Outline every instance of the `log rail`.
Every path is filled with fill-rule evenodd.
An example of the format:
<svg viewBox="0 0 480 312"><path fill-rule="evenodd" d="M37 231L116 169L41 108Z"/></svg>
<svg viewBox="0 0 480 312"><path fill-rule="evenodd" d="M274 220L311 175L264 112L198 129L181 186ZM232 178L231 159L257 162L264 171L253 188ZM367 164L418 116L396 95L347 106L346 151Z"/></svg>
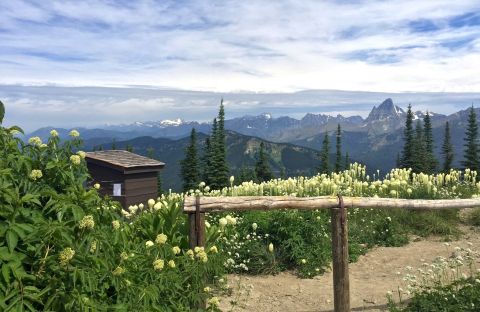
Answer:
<svg viewBox="0 0 480 312"><path fill-rule="evenodd" d="M294 209L306 210L331 209L332 242L334 312L345 312L350 311L350 298L348 264L349 260L348 253L348 241L347 208L356 208L426 210L438 210L480 207L480 198L472 199L459 199L437 200L383 198L329 196L313 197L269 196L209 197L189 196L184 199L183 211L189 215L189 240L191 248L205 245L205 213L210 212L249 211L257 210ZM205 302L201 302L199 308L205 308Z"/></svg>

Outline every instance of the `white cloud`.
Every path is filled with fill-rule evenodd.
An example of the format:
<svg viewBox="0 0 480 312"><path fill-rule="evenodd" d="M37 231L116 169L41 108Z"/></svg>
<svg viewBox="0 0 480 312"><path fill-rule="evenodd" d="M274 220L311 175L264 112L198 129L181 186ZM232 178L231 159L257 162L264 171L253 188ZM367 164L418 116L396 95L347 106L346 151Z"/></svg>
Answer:
<svg viewBox="0 0 480 312"><path fill-rule="evenodd" d="M480 91L480 78L475 68L480 68L479 24L452 28L448 21L453 17L480 10L480 2L467 0L452 1L443 0L347 1L157 1L145 0L132 2L114 1L44 1L35 3L19 0L0 3L0 8L4 14L0 22L0 39L3 45L0 55L1 76L0 83L53 83L69 85L95 85L99 86L134 85L166 86L185 89L225 91L238 90L267 91L288 91L306 89L341 89L378 91ZM422 19L434 22L438 29L430 32L414 32L408 23ZM442 44L449 41L461 40L468 37L474 38L467 44L463 44L453 49Z"/></svg>

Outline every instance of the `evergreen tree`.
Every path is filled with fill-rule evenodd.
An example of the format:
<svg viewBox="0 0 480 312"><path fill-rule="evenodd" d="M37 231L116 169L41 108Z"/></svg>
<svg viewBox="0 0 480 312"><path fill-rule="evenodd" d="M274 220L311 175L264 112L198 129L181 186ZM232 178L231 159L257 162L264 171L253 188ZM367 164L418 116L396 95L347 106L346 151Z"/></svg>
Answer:
<svg viewBox="0 0 480 312"><path fill-rule="evenodd" d="M112 142L111 146L111 150L116 150L116 139L113 139Z"/></svg>
<svg viewBox="0 0 480 312"><path fill-rule="evenodd" d="M268 156L265 151L265 147L263 142L261 142L259 152L257 156L257 160L255 166L255 171L256 177L258 182L261 182L268 181L274 178L273 174L269 165L268 158Z"/></svg>
<svg viewBox="0 0 480 312"><path fill-rule="evenodd" d="M404 168L413 168L414 158L414 139L413 118L413 114L411 109L411 105L409 104L407 112L404 133L404 147L402 152L402 156L401 167Z"/></svg>
<svg viewBox="0 0 480 312"><path fill-rule="evenodd" d="M319 172L322 173L329 173L329 143L328 130L325 134L320 153L320 163Z"/></svg>
<svg viewBox="0 0 480 312"><path fill-rule="evenodd" d="M200 182L200 175L199 168L197 151L196 142L196 133L195 128L192 128L190 138L190 143L185 152L185 158L181 162L181 174L183 181L183 188L184 192L188 192L191 188L195 190L198 186Z"/></svg>
<svg viewBox="0 0 480 312"><path fill-rule="evenodd" d="M202 176L203 180L206 184L207 185L211 187L212 181L211 177L213 177L213 154L210 137L207 137L205 140L203 157L202 159L202 163L203 169Z"/></svg>
<svg viewBox="0 0 480 312"><path fill-rule="evenodd" d="M342 170L342 166L341 161L342 163L341 144L341 127L339 123L337 127L336 140L336 155L335 170L336 172L340 172Z"/></svg>
<svg viewBox="0 0 480 312"><path fill-rule="evenodd" d="M224 187L229 185L229 168L226 157L227 154L226 149L225 119L225 114L223 102L222 98L220 105L219 114L218 112L217 128L215 132L213 132L213 143L215 172L214 179L215 183L215 188L220 189Z"/></svg>
<svg viewBox="0 0 480 312"><path fill-rule="evenodd" d="M423 132L425 144L425 172L431 174L435 172L438 166L438 162L435 156L434 151L434 146L431 120L428 111L424 117L424 128Z"/></svg>
<svg viewBox="0 0 480 312"><path fill-rule="evenodd" d="M414 141L413 142L413 154L414 156L412 160L412 171L417 173L422 172L426 172L426 161L425 142L423 130L422 125L419 119L416 124Z"/></svg>
<svg viewBox="0 0 480 312"><path fill-rule="evenodd" d="M127 144L126 149L126 151L131 152L133 152L133 146L131 144Z"/></svg>
<svg viewBox="0 0 480 312"><path fill-rule="evenodd" d="M239 184L243 183L244 182L256 181L257 180L254 168L245 166L242 166L239 172L238 177L238 178L234 180Z"/></svg>
<svg viewBox="0 0 480 312"><path fill-rule="evenodd" d="M280 170L280 178L282 179L286 179L287 177L286 172L286 168L282 166Z"/></svg>
<svg viewBox="0 0 480 312"><path fill-rule="evenodd" d="M452 167L454 156L454 151L453 146L451 142L451 138L450 131L449 122L447 121L445 125L445 129L444 140L442 147L442 153L444 157L443 171L445 172L449 172Z"/></svg>
<svg viewBox="0 0 480 312"><path fill-rule="evenodd" d="M345 170L348 170L350 165L349 153L347 152L346 151L345 158L345 164L344 166Z"/></svg>
<svg viewBox="0 0 480 312"><path fill-rule="evenodd" d="M154 148L150 147L148 147L147 150L147 157L153 159L155 159L154 154Z"/></svg>
<svg viewBox="0 0 480 312"><path fill-rule="evenodd" d="M479 167L479 160L478 156L479 151L478 136L478 126L476 118L476 114L472 105L468 117L468 122L465 134L464 142L465 141L464 148L465 146L464 155L464 161L462 161L462 165L467 168L478 171Z"/></svg>
<svg viewBox="0 0 480 312"><path fill-rule="evenodd" d="M98 146L98 150L97 148L98 151L103 151L103 145Z"/></svg>

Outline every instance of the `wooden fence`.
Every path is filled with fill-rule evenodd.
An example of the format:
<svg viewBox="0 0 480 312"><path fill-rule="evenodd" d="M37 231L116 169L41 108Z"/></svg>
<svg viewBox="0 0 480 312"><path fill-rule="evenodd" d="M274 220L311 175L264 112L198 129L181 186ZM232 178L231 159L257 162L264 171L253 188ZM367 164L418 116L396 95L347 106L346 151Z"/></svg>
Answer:
<svg viewBox="0 0 480 312"><path fill-rule="evenodd" d="M342 197L307 197L303 198L283 196L251 196L229 197L186 197L184 203L184 212L189 214L189 238L190 248L205 245L205 212L243 211L285 209L295 209L304 210L331 209L332 241L333 276L334 300L334 312L345 312L350 311L350 302L348 262L348 232L346 208L408 209L413 210L435 210L480 207L480 199L425 200L400 199L388 198Z"/></svg>

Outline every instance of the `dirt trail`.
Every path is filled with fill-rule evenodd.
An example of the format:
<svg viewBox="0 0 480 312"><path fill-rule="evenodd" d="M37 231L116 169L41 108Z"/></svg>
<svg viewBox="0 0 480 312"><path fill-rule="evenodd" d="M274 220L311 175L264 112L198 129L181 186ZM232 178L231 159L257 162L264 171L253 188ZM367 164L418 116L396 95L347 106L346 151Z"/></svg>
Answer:
<svg viewBox="0 0 480 312"><path fill-rule="evenodd" d="M459 240L450 242L451 246L447 248L441 238L430 238L413 242L403 247L379 247L360 257L359 261L349 265L350 275L351 311L386 311L386 291L395 290L403 285L402 277L405 273L405 267L420 268L423 262L431 262L438 256L450 257L455 246L468 248L467 241L473 244L472 249L480 250L480 232L465 227L460 229L465 233ZM288 271L274 276L240 276L232 275L228 277L229 283L233 290L232 296L221 298L221 311L277 311L281 312L294 311L333 311L332 272L310 279L300 279ZM232 306L231 301L237 302ZM401 272L400 277L396 272Z"/></svg>

